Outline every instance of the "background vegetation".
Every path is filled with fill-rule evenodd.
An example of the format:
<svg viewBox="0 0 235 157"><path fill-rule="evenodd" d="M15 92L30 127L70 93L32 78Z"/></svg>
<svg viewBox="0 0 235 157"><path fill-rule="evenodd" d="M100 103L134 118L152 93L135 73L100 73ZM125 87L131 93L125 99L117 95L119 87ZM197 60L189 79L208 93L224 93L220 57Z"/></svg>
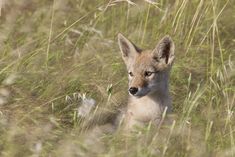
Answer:
<svg viewBox="0 0 235 157"><path fill-rule="evenodd" d="M3 3L0 21L0 156L6 157L19 156L115 156L177 156L181 157L208 156L218 157L235 156L235 120L234 116L235 84L234 73L235 35L235 0L160 0L156 1L132 0L45 0L11 0ZM170 126L156 131L149 126L142 130L127 136L118 133L101 135L96 138L91 138L93 134L85 136L81 133L82 127L81 119L78 115L78 107L82 103L77 93L84 93L96 101L96 109L93 113L102 108L110 109L114 106L124 106L128 97L126 69L120 56L116 37L118 32L121 32L142 48L154 48L159 39L168 33L172 37L176 46L176 59L172 70L170 83L173 100L174 113L178 116Z"/></svg>

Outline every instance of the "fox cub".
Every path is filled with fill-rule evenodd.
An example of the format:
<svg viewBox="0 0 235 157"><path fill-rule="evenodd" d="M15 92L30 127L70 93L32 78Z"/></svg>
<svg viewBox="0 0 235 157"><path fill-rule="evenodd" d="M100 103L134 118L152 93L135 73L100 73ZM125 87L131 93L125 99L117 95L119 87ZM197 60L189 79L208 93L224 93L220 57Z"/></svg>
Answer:
<svg viewBox="0 0 235 157"><path fill-rule="evenodd" d="M166 36L161 39L153 50L143 50L139 48L120 33L118 35L118 43L121 51L122 57L126 65L128 73L129 83L129 97L128 101L127 108L124 114L123 119L124 128L129 130L135 126L142 126L147 123L151 122L157 125L160 123L164 110L171 111L172 105L171 98L169 92L169 75L174 59L174 44L170 36Z"/></svg>

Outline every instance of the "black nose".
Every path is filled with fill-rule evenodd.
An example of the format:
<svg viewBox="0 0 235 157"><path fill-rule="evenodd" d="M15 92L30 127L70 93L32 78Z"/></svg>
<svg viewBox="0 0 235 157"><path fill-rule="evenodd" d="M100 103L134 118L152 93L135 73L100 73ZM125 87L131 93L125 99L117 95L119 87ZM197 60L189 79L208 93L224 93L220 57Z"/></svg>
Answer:
<svg viewBox="0 0 235 157"><path fill-rule="evenodd" d="M129 92L133 95L134 95L138 92L138 88L134 87L130 87L132 88L129 88Z"/></svg>

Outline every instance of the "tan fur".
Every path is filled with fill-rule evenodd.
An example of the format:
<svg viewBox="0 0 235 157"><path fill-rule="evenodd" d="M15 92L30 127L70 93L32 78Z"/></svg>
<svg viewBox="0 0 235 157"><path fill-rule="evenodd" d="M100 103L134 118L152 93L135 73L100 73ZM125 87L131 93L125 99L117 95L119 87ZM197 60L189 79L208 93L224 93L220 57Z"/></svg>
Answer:
<svg viewBox="0 0 235 157"><path fill-rule="evenodd" d="M157 125L158 125L161 119L163 112L166 106L169 113L171 110L171 100L169 92L168 84L170 70L174 59L174 44L170 37L168 36L165 37L159 42L154 50L149 50L143 51L136 46L121 34L119 34L118 37L119 44L122 54L123 59L127 67L129 75L129 88L133 87L139 90L134 94L130 94L128 103L126 111L124 114L124 124L126 129L129 129L136 125L141 126L147 123L152 122ZM150 76L146 75L151 72Z"/></svg>

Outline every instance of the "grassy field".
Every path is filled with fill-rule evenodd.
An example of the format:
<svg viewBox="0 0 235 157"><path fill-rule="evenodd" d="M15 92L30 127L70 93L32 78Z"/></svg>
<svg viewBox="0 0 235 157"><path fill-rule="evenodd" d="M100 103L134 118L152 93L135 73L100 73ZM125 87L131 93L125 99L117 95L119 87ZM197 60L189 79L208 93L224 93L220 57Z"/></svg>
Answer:
<svg viewBox="0 0 235 157"><path fill-rule="evenodd" d="M235 118L234 114L235 106L235 73L234 69L235 43L235 0L160 0L156 1L130 0L45 0L7 0L2 5L0 20L0 157L6 157L43 156L47 157L62 156L98 156L111 157L115 156L142 157L160 156L169 157L229 157L235 156ZM82 101L77 95L86 93L86 97L94 99L97 105L92 111L90 117L101 112L105 114L121 106L125 106L127 101L127 73L118 48L117 39L117 32L121 32L140 47L146 49L154 48L160 38L168 34L173 38L176 46L176 60L172 69L170 87L173 100L173 111L176 116L175 120L170 126L156 130L149 125L141 130L128 135L118 133L101 135L96 138L92 138L92 134L84 135L84 124L86 120L79 115L78 108ZM102 113L96 121L100 124L105 123L107 119L102 118Z"/></svg>

